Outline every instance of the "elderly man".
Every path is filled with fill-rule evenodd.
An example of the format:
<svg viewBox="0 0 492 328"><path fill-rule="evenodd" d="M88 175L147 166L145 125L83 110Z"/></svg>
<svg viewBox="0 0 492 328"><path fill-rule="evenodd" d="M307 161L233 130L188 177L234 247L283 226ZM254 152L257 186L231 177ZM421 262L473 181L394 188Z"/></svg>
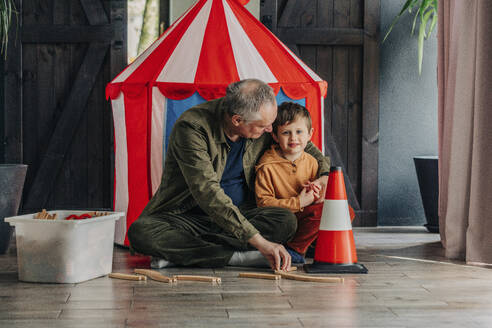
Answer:
<svg viewBox="0 0 492 328"><path fill-rule="evenodd" d="M176 122L170 136L161 185L140 216L129 228L128 235L132 249L137 252L154 256L152 267L161 267L171 265L213 267L254 264L258 257L274 269L285 269L291 265L290 255L282 245L294 235L297 225L296 217L288 210L275 207L257 208L254 201L254 166L264 151L270 147L272 140L270 134L277 112L277 107L274 91L266 84L256 79L247 79L229 85L225 97L198 105L184 112ZM319 161L319 184L326 186L329 164L318 149L310 143L305 149Z"/></svg>

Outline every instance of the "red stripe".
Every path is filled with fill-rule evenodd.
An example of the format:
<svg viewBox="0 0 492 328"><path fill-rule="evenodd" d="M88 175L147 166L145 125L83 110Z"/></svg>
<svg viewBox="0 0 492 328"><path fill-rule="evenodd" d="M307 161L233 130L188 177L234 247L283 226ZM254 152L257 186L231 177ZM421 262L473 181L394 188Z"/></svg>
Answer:
<svg viewBox="0 0 492 328"><path fill-rule="evenodd" d="M143 93L138 97L134 98L125 96L125 114L128 160L128 185L129 201L127 213L127 230L138 217L150 199L149 187L148 154L148 146L147 148L148 134L147 115L141 115L147 112L147 93ZM126 234L124 244L128 246L128 240Z"/></svg>
<svg viewBox="0 0 492 328"><path fill-rule="evenodd" d="M127 83L145 83L156 80L165 65L181 39L183 35L202 8L206 2L205 0L201 0L182 20L166 38L146 59L125 81Z"/></svg>
<svg viewBox="0 0 492 328"><path fill-rule="evenodd" d="M320 262L338 264L352 264L357 262L356 250L352 230L344 231L326 231L320 230L316 244L314 260Z"/></svg>
<svg viewBox="0 0 492 328"><path fill-rule="evenodd" d="M341 170L339 171L330 172L329 177L327 189L325 199L332 200L347 200L347 198L344 180L343 172Z"/></svg>
<svg viewBox="0 0 492 328"><path fill-rule="evenodd" d="M227 84L239 80L239 76L237 70L232 47L229 34L222 0L213 0L213 2L202 46L199 60L195 78L195 83L208 83L213 79L214 84Z"/></svg>

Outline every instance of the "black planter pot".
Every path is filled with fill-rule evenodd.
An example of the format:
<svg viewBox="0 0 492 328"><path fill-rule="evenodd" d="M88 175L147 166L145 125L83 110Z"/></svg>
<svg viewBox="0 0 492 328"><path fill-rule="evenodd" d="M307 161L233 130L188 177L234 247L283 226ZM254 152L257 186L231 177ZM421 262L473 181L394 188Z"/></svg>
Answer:
<svg viewBox="0 0 492 328"><path fill-rule="evenodd" d="M27 170L27 165L19 164L0 164L0 254L6 253L9 245L12 234L12 228L8 223L4 222L4 218L17 215L18 210L20 203L25 178Z"/></svg>
<svg viewBox="0 0 492 328"><path fill-rule="evenodd" d="M416 156L414 160L419 186L425 214L427 222L428 223L424 225L430 233L439 233L438 203L439 192L438 185L438 156Z"/></svg>

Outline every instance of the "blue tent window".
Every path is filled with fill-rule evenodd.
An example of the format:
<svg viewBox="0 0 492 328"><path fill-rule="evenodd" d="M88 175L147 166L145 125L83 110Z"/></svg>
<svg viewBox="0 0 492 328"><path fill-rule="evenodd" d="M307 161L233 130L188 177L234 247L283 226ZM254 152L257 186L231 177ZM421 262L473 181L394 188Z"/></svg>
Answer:
<svg viewBox="0 0 492 328"><path fill-rule="evenodd" d="M292 102L305 106L306 100L307 99L303 98L296 100L290 98L284 93L282 89L280 89L280 90L276 97L277 103L279 105L283 103L284 102Z"/></svg>
<svg viewBox="0 0 492 328"><path fill-rule="evenodd" d="M164 136L165 140L164 145L165 148L163 154L164 154L167 149L168 142L169 136L176 121L181 115L185 111L190 108L199 104L206 102L207 101L196 92L190 97L182 100L177 100L167 99L167 108L165 113L166 117L165 135Z"/></svg>
<svg viewBox="0 0 492 328"><path fill-rule="evenodd" d="M164 139L164 145L163 158L166 152L170 133L174 124L181 114L188 109L202 103L207 101L196 92L191 97L181 100L177 100L167 99L167 106L165 114L166 116L165 122L166 122ZM294 100L288 97L281 88L276 97L277 102L279 105L284 102L289 101L297 103L305 106L305 98Z"/></svg>

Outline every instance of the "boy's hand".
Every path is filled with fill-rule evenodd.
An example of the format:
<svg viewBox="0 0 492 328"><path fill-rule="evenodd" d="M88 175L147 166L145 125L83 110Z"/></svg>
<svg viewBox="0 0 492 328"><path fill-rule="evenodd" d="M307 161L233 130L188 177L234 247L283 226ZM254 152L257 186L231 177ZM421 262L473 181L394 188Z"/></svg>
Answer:
<svg viewBox="0 0 492 328"><path fill-rule="evenodd" d="M309 181L302 185L302 186L307 189L308 192L312 190L313 192L314 190L314 202L316 202L320 197L321 186L319 184L312 182Z"/></svg>
<svg viewBox="0 0 492 328"><path fill-rule="evenodd" d="M328 180L328 176L324 175L326 176L322 176L315 180L310 183L319 186L320 190L319 194L319 198L315 201L316 204L319 203L323 202L325 196Z"/></svg>
<svg viewBox="0 0 492 328"><path fill-rule="evenodd" d="M299 195L300 207L303 208L312 204L314 201L317 194L317 197L319 197L319 193L315 193L314 189L310 188L309 191L307 187L304 187Z"/></svg>

